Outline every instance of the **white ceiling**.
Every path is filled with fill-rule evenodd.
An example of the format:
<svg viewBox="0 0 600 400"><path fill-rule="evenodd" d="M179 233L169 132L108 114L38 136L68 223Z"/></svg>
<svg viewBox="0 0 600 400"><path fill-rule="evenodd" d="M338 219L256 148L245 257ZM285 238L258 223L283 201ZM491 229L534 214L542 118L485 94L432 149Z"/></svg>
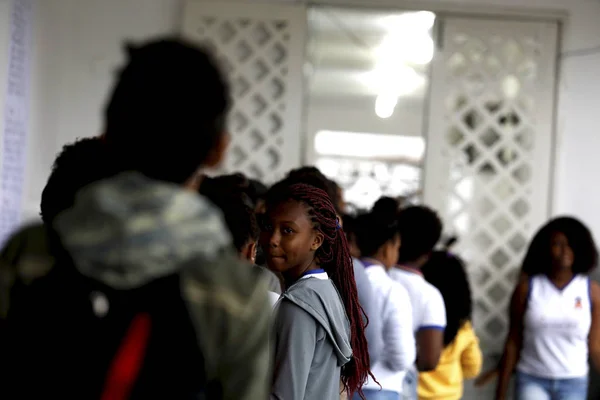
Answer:
<svg viewBox="0 0 600 400"><path fill-rule="evenodd" d="M347 9L323 7L315 7L309 11L309 31L308 60L305 70L309 83L309 92L311 96L321 98L374 97L378 95L378 91L369 80L369 74L375 67L377 60L377 49L388 34L398 26L398 18L408 13L395 13L357 9ZM411 65L426 83L429 66ZM410 94L411 97L422 98L427 90L426 85L422 85L419 89Z"/></svg>

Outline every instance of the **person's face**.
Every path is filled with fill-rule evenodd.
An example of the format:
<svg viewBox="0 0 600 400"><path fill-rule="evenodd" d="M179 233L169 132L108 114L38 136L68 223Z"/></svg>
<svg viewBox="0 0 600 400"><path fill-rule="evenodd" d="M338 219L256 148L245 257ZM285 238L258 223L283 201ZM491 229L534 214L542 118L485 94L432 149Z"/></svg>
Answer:
<svg viewBox="0 0 600 400"><path fill-rule="evenodd" d="M261 244L264 251L268 267L273 271L282 273L287 279L300 277L315 260L315 254L323 241L323 234L314 229L304 205L296 201L290 200L275 206L267 211L261 236Z"/></svg>
<svg viewBox="0 0 600 400"><path fill-rule="evenodd" d="M399 257L399 253L401 242L400 235L398 234L393 237L393 239L387 242L384 246L383 257L384 255L384 260L383 260L385 267L390 268L394 267L398 262Z"/></svg>
<svg viewBox="0 0 600 400"><path fill-rule="evenodd" d="M571 269L574 261L574 254L572 249L569 244L567 237L563 233L559 232L555 232L551 238L551 255L554 268L565 269Z"/></svg>

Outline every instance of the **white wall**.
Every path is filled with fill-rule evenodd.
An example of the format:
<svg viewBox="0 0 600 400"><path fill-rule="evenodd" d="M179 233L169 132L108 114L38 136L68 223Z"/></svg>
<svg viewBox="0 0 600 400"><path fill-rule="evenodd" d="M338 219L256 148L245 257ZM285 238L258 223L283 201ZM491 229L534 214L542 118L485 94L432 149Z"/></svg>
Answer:
<svg viewBox="0 0 600 400"><path fill-rule="evenodd" d="M26 214L31 215L37 213L39 195L47 177L52 160L62 144L78 137L94 135L100 132L101 112L114 69L122 58L117 44L126 38L137 39L176 31L182 0L47 0L38 2L36 53L32 98L34 99L31 141L26 199ZM595 185L597 172L600 168L600 158L596 149L600 149L600 134L595 133L600 124L600 115L595 104L600 98L600 82L596 76L600 66L600 55L566 57L561 63L558 112L558 135L553 213L567 213L577 215L591 225L596 236L600 238L600 216L596 204L600 198L600 188ZM389 5L454 10L466 6L466 11L479 12L485 5L497 9L505 7L526 12L550 9L566 10L570 14L563 35L563 52L600 45L600 2L592 0L415 0L380 0ZM327 0L328 3L360 2L374 4L376 0Z"/></svg>
<svg viewBox="0 0 600 400"><path fill-rule="evenodd" d="M34 69L33 73L32 114L27 184L24 207L25 219L37 216L41 191L47 179L53 160L63 144L70 142L77 138L101 134L101 120L104 104L116 70L124 58L119 45L125 40L138 40L157 35L177 32L182 0L46 0L37 2Z"/></svg>

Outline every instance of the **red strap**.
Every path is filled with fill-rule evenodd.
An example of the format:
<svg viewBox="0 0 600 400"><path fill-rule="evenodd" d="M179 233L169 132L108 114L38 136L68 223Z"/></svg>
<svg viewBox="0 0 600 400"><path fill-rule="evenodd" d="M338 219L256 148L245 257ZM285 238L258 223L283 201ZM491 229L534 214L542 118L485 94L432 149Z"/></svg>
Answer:
<svg viewBox="0 0 600 400"><path fill-rule="evenodd" d="M135 316L112 362L107 375L101 400L126 400L129 398L140 371L144 358L150 335L151 320L149 315L144 312Z"/></svg>

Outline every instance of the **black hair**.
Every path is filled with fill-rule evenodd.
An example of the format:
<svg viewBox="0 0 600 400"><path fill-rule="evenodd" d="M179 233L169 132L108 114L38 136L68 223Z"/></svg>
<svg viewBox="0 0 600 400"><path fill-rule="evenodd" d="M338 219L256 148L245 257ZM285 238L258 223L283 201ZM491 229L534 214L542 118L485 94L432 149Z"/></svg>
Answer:
<svg viewBox="0 0 600 400"><path fill-rule="evenodd" d="M284 180L289 185L298 183L301 184L306 184L322 190L326 193L333 204L338 215L341 215L343 210L338 209L341 201L338 191L338 185L333 181L325 176L320 170L313 166L304 166L290 171Z"/></svg>
<svg viewBox="0 0 600 400"><path fill-rule="evenodd" d="M247 197L245 197L247 204L255 207L260 199L265 197L267 190L266 186L257 180L248 179L243 173L236 173L235 174L216 176L218 177L204 177L200 186L199 192L213 200L217 197L229 197L233 194L238 195L243 192Z"/></svg>
<svg viewBox="0 0 600 400"><path fill-rule="evenodd" d="M242 173L237 173L235 174L225 175L214 177L204 177L199 188L199 193L207 197L215 203L220 203L233 196L238 196L243 193L248 196L244 198L248 204L253 207L254 205L250 198L247 194L249 186L249 181Z"/></svg>
<svg viewBox="0 0 600 400"><path fill-rule="evenodd" d="M249 205L250 200L243 192L226 200L221 198L216 204L223 212L225 221L233 237L234 244L239 253L249 242L257 242L260 234L260 230L257 218L254 212L254 208Z"/></svg>
<svg viewBox="0 0 600 400"><path fill-rule="evenodd" d="M264 199L268 191L268 187L263 183L255 179L248 179L249 184L247 194L256 205L261 199Z"/></svg>
<svg viewBox="0 0 600 400"><path fill-rule="evenodd" d="M385 214L394 217L398 214L400 207L400 203L397 199L387 196L383 196L378 199L373 206L372 211L378 214Z"/></svg>
<svg viewBox="0 0 600 400"><path fill-rule="evenodd" d="M425 279L440 291L444 300L446 312L446 327L444 331L444 345L447 346L452 343L461 327L472 318L472 304L471 291L466 271L462 260L458 257L446 251L435 251L421 269Z"/></svg>
<svg viewBox="0 0 600 400"><path fill-rule="evenodd" d="M151 178L176 183L185 183L205 161L225 132L226 115L230 106L229 89L213 58L205 51L195 45L179 39L162 39L149 42L139 47L127 46L128 59L118 78L105 112L105 137L115 159L120 165L122 170L135 170Z"/></svg>
<svg viewBox="0 0 600 400"><path fill-rule="evenodd" d="M76 140L75 142L65 145L62 150L55 159L50 176L42 192L40 208L42 221L46 224L50 224L58 214L73 206L77 192L87 185L114 175L116 171L112 167L110 160L107 156L106 146L100 138L95 137Z"/></svg>
<svg viewBox="0 0 600 400"><path fill-rule="evenodd" d="M396 218L386 218L376 213L373 212L360 215L356 218L354 227L355 233L356 243L360 251L362 257L373 257L383 245L392 240L398 233L398 228Z"/></svg>
<svg viewBox="0 0 600 400"><path fill-rule="evenodd" d="M357 225L357 216L355 216L348 214L343 214L341 217L344 230L347 236L347 238L354 237L355 237L356 233Z"/></svg>
<svg viewBox="0 0 600 400"><path fill-rule="evenodd" d="M401 243L399 263L413 262L421 257L430 253L434 248L441 236L442 228L442 223L436 212L429 208L424 206L411 206L401 210L398 216L398 226L401 238Z"/></svg>
<svg viewBox="0 0 600 400"><path fill-rule="evenodd" d="M561 233L565 235L572 250L574 258L572 268L573 274L587 274L597 266L598 262L598 251L592 233L582 222L575 218L569 217L558 217L551 220L538 231L531 242L522 265L522 272L530 276L541 274L548 274L551 270L552 266L551 245L552 236L556 233Z"/></svg>
<svg viewBox="0 0 600 400"><path fill-rule="evenodd" d="M206 176L200 185L199 192L220 208L223 213L225 221L233 237L234 244L237 250L241 251L246 244L257 241L260 234L259 225L254 210L254 204L251 199L246 193L249 186L249 181L241 172L236 174L226 175L211 178Z"/></svg>

